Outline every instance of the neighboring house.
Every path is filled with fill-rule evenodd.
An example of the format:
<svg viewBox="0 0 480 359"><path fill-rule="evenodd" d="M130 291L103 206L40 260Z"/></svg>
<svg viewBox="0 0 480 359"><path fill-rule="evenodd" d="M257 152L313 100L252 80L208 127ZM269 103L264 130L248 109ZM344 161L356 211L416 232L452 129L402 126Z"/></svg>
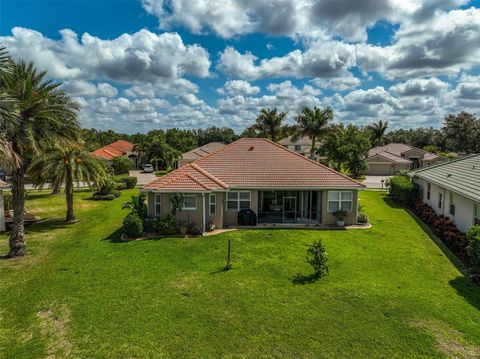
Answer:
<svg viewBox="0 0 480 359"><path fill-rule="evenodd" d="M413 178L413 181L419 185L423 201L434 209L436 213L450 218L462 232L467 232L470 227L476 224L480 225L480 154L475 155L471 155L438 164L411 172L409 176Z"/></svg>
<svg viewBox="0 0 480 359"><path fill-rule="evenodd" d="M4 207L3 190L10 189L10 185L2 180L0 180L0 232L4 232L5 230L5 211Z"/></svg>
<svg viewBox="0 0 480 359"><path fill-rule="evenodd" d="M133 168L138 168L138 154L134 150L135 145L129 141L123 140L119 140L101 148L91 152L92 155L100 158L106 161L110 164L115 157L124 156L128 158L132 161Z"/></svg>
<svg viewBox="0 0 480 359"><path fill-rule="evenodd" d="M206 156L216 151L225 146L225 144L218 142L212 142L207 144L200 147L194 149L183 154L177 164L177 168L179 168L198 159Z"/></svg>
<svg viewBox="0 0 480 359"><path fill-rule="evenodd" d="M309 159L278 144L262 138L242 138L210 154L155 180L141 189L148 194L148 210L150 216L158 216L171 213L170 193L185 193L185 207L176 214L177 220L187 220L205 227L208 222L214 220L217 228L237 225L238 212L242 209L251 209L257 214L259 223L300 223L333 225L336 220L333 213L340 208L347 210L346 224L356 224L358 205L358 191L364 188L363 185L332 169Z"/></svg>
<svg viewBox="0 0 480 359"><path fill-rule="evenodd" d="M443 157L412 146L400 143L392 143L387 145L373 148L369 151L367 158L365 159L365 163L367 166L366 175L393 175L398 172L413 170L429 166L445 159Z"/></svg>
<svg viewBox="0 0 480 359"><path fill-rule="evenodd" d="M312 141L309 136L304 136L300 138L296 141L293 141L293 135L283 139L277 142L281 145L306 157L310 157ZM326 158L324 156L320 156L317 154L315 154L315 160L319 161Z"/></svg>

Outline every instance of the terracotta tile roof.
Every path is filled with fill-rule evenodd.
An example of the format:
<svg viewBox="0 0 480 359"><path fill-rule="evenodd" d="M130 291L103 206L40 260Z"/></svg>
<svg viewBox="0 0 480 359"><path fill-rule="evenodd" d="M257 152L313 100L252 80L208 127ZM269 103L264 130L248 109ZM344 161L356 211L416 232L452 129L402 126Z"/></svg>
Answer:
<svg viewBox="0 0 480 359"><path fill-rule="evenodd" d="M383 151L379 151L366 159L367 162L371 160L374 160L380 156L392 162L393 163L410 164L412 162L409 160L404 158L388 152Z"/></svg>
<svg viewBox="0 0 480 359"><path fill-rule="evenodd" d="M391 143L384 146L380 146L370 149L368 153L368 158L372 157L379 154L392 160L399 163L405 163L404 161L400 161L399 158L404 159L403 154L407 153L413 150L422 152L424 155L423 160L433 160L442 159L442 157L440 156L412 146L406 144L400 143ZM397 158L397 160L394 159Z"/></svg>
<svg viewBox="0 0 480 359"><path fill-rule="evenodd" d="M182 159L187 160L195 160L199 158L204 157L211 153L212 153L225 146L225 144L218 142L211 142L187 152L182 155Z"/></svg>
<svg viewBox="0 0 480 359"><path fill-rule="evenodd" d="M296 141L293 141L293 135L291 136L289 136L277 142L282 145L288 145L290 146L295 145L306 146L310 146L312 145L312 141L310 137L306 136L304 136L300 138Z"/></svg>
<svg viewBox="0 0 480 359"><path fill-rule="evenodd" d="M199 159L164 176L147 185L142 189L149 190L179 190L184 189L177 183L181 181L189 189L194 187L200 191L200 184L193 185L193 179L185 174L189 174L203 184L204 190L223 190L229 188L243 188L247 189L266 188L363 188L363 185L332 169L309 159L280 145L265 139L257 138L243 138L222 148L211 154Z"/></svg>
<svg viewBox="0 0 480 359"><path fill-rule="evenodd" d="M119 140L115 142L94 151L90 153L95 156L101 157L107 160L111 160L114 158L122 155L129 151L133 150L135 145L129 141L123 140Z"/></svg>

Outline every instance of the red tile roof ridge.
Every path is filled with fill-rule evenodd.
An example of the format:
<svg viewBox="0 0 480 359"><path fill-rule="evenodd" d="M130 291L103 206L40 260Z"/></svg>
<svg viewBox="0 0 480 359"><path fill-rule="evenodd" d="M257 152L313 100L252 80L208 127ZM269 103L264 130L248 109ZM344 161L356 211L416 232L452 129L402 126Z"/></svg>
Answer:
<svg viewBox="0 0 480 359"><path fill-rule="evenodd" d="M191 174L187 173L185 175L192 180L207 190L212 191L213 189L204 184L193 176Z"/></svg>
<svg viewBox="0 0 480 359"><path fill-rule="evenodd" d="M213 181L214 182L218 184L225 189L228 189L230 186L213 175L193 162L188 165L196 170Z"/></svg>
<svg viewBox="0 0 480 359"><path fill-rule="evenodd" d="M275 142L265 138L261 138L264 140L273 144L282 149L286 151L294 154L303 159L311 162L315 164L320 167L324 168L335 174L339 175L361 186L362 187L366 187L366 185L365 185L360 182L353 179L346 175L318 162L306 157L301 154L287 148Z"/></svg>

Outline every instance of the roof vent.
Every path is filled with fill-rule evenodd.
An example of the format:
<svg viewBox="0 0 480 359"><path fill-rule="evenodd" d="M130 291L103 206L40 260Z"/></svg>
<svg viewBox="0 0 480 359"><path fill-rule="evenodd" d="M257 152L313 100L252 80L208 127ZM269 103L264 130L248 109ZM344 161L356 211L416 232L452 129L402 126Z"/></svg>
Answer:
<svg viewBox="0 0 480 359"><path fill-rule="evenodd" d="M476 168L476 166L474 164L472 167L472 170L475 170Z"/></svg>
<svg viewBox="0 0 480 359"><path fill-rule="evenodd" d="M254 146L252 146L247 150L249 151L253 151L254 150Z"/></svg>
<svg viewBox="0 0 480 359"><path fill-rule="evenodd" d="M447 175L447 178L450 178L452 176L449 172Z"/></svg>

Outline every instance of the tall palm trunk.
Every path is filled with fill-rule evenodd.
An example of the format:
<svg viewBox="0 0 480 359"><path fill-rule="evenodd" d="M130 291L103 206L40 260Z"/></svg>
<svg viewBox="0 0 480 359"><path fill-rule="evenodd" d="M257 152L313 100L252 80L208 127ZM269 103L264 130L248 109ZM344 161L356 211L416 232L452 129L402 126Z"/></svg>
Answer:
<svg viewBox="0 0 480 359"><path fill-rule="evenodd" d="M66 170L65 191L67 206L66 222L67 221L75 221L74 209L73 188L73 176L72 169L71 165L68 165Z"/></svg>
<svg viewBox="0 0 480 359"><path fill-rule="evenodd" d="M311 141L312 139L312 143L310 153L310 159L314 160L315 158L315 153L316 141L316 137L314 136L312 136Z"/></svg>
<svg viewBox="0 0 480 359"><path fill-rule="evenodd" d="M12 231L9 242L9 247L10 247L8 255L10 257L24 256L27 252L25 236L24 217L25 195L25 170L24 166L13 168L12 179L12 191L13 213L13 224Z"/></svg>

